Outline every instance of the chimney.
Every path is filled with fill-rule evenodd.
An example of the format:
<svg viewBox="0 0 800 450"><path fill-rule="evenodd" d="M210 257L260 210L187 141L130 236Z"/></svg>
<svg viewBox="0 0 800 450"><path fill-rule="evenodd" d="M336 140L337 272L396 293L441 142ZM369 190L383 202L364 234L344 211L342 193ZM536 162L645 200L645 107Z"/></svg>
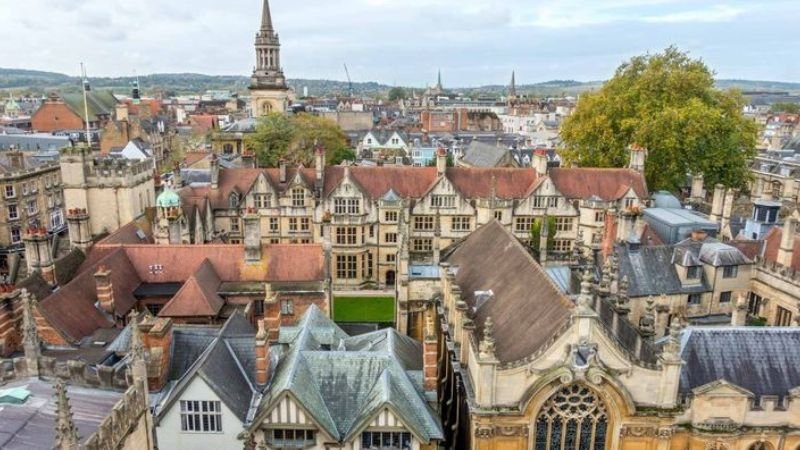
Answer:
<svg viewBox="0 0 800 450"><path fill-rule="evenodd" d="M245 256L246 262L257 262L261 261L261 249L262 245L261 240L261 219L255 208L248 208L243 217L244 223L244 234Z"/></svg>
<svg viewBox="0 0 800 450"><path fill-rule="evenodd" d="M537 176L542 177L546 175L548 171L548 159L547 155L546 150L541 148L537 148L533 153L533 157L531 161L532 167L536 170Z"/></svg>
<svg viewBox="0 0 800 450"><path fill-rule="evenodd" d="M266 385L268 381L270 365L270 356L269 352L268 335L264 319L258 321L258 331L255 337L255 360L256 372L255 381L257 385L262 386Z"/></svg>
<svg viewBox="0 0 800 450"><path fill-rule="evenodd" d="M180 163L176 161L173 166L173 188L176 190L182 188L183 184L181 176L181 167Z"/></svg>
<svg viewBox="0 0 800 450"><path fill-rule="evenodd" d="M284 185L287 181L287 169L285 160L281 159L279 162L279 182Z"/></svg>
<svg viewBox="0 0 800 450"><path fill-rule="evenodd" d="M630 154L630 159L629 168L637 171L644 174L645 168L645 163L647 154L647 150L635 144L632 144L629 150Z"/></svg>
<svg viewBox="0 0 800 450"><path fill-rule="evenodd" d="M243 168L251 169L256 168L255 155L253 151L246 149L242 154L241 158L242 162L241 164Z"/></svg>
<svg viewBox="0 0 800 450"><path fill-rule="evenodd" d="M87 252L91 244L91 235L89 227L89 216L86 209L77 208L68 210L67 217L69 237L73 248L78 248L85 252Z"/></svg>
<svg viewBox="0 0 800 450"><path fill-rule="evenodd" d="M219 162L218 158L216 154L212 154L210 163L211 189L217 190L219 186Z"/></svg>
<svg viewBox="0 0 800 450"><path fill-rule="evenodd" d="M713 197L711 210L709 218L712 222L718 222L722 219L723 208L725 197L725 186L721 184L715 185Z"/></svg>
<svg viewBox="0 0 800 450"><path fill-rule="evenodd" d="M733 238L730 228L731 218L734 204L739 190L733 189L727 189L724 199L720 233L723 239L728 240Z"/></svg>
<svg viewBox="0 0 800 450"><path fill-rule="evenodd" d="M315 151L315 166L316 178L317 182L321 183L323 179L325 164L326 157L326 153L324 147L318 144Z"/></svg>
<svg viewBox="0 0 800 450"><path fill-rule="evenodd" d="M696 202L702 201L705 197L704 182L704 177L702 173L701 174L692 175L691 184L690 199Z"/></svg>
<svg viewBox="0 0 800 450"><path fill-rule="evenodd" d="M147 350L147 370L148 386L151 391L159 391L166 383L168 378L170 363L170 358L173 335L173 324L172 319L147 315L139 324L142 340Z"/></svg>
<svg viewBox="0 0 800 450"><path fill-rule="evenodd" d="M99 265L94 275L96 284L97 304L102 311L109 315L115 316L116 311L114 297L113 287L111 279L111 271L103 265Z"/></svg>
<svg viewBox="0 0 800 450"><path fill-rule="evenodd" d="M42 276L50 285L56 284L52 251L46 229L35 227L29 227L23 238L25 250L25 257L27 264L28 271L40 270Z"/></svg>
<svg viewBox="0 0 800 450"><path fill-rule="evenodd" d="M695 242L697 242L704 241L707 237L707 232L704 230L700 229L696 229L691 232L691 240Z"/></svg>
<svg viewBox="0 0 800 450"><path fill-rule="evenodd" d="M437 176L441 177L446 173L447 163L447 150L441 147L439 147L436 152L436 158Z"/></svg>
<svg viewBox="0 0 800 450"><path fill-rule="evenodd" d="M777 263L785 267L792 267L795 227L795 219L791 216L786 218L783 226L780 244L777 256Z"/></svg>
<svg viewBox="0 0 800 450"><path fill-rule="evenodd" d="M129 113L127 104L121 103L115 106L115 115L117 121L129 121Z"/></svg>

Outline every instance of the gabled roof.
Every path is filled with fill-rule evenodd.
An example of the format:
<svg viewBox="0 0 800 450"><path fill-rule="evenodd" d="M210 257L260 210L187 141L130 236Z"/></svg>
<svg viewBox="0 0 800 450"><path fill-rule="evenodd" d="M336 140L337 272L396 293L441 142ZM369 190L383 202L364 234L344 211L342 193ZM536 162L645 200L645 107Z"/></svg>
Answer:
<svg viewBox="0 0 800 450"><path fill-rule="evenodd" d="M418 438L424 442L443 439L443 432L435 413L431 410L422 394L421 377L409 375L421 371L422 355L421 344L390 329L382 330L355 337L349 337L313 304L304 315L297 327L282 327L279 342L289 346L277 368L268 390L259 407L258 417L263 419L283 396L291 395L326 434L340 442L349 441L383 409L389 409ZM252 426L261 426L257 418Z"/></svg>
<svg viewBox="0 0 800 450"><path fill-rule="evenodd" d="M206 258L196 270L186 281L177 293L159 312L159 316L164 317L215 317L226 302L216 293L221 281L210 262Z"/></svg>
<svg viewBox="0 0 800 450"><path fill-rule="evenodd" d="M90 121L96 120L96 116L108 116L113 115L116 106L119 102L110 91L99 91L93 90L86 93L86 103L84 103L83 92L79 93L63 94L61 97L65 104L77 115L83 119L85 115L85 105L88 106L88 112L90 117Z"/></svg>
<svg viewBox="0 0 800 450"><path fill-rule="evenodd" d="M510 156L509 150L503 146L491 145L475 140L470 143L463 156L462 161L472 167L498 167L506 156Z"/></svg>
<svg viewBox="0 0 800 450"><path fill-rule="evenodd" d="M619 200L632 188L638 198L645 199L649 196L645 179L641 173L631 169L603 168L551 168L548 174L558 190L569 199L589 199L593 194L605 201Z"/></svg>
<svg viewBox="0 0 800 450"><path fill-rule="evenodd" d="M222 328L216 329L209 327L197 328L210 333L193 333L188 335L194 339L187 341L181 337L172 343L173 359L176 353L184 351L180 344L193 343L191 354L196 355L202 347L202 352L194 359L180 358L183 367L176 367L173 362L170 372L170 380L179 375L176 385L158 407L157 417L161 419L197 375L210 387L219 398L244 424L247 420L253 399L258 393L253 382L255 371L255 332L238 309L226 322ZM176 336L181 336L180 330L176 330ZM187 362L192 364L185 370Z"/></svg>
<svg viewBox="0 0 800 450"><path fill-rule="evenodd" d="M685 363L681 371L680 392L688 393L696 388L719 380L723 380L747 390L757 396L768 395L786 396L793 389L800 386L800 328L758 327L715 327L713 328L690 328L683 332L681 356Z"/></svg>
<svg viewBox="0 0 800 450"><path fill-rule="evenodd" d="M487 317L491 317L495 325L496 355L501 363L517 361L531 355L548 342L568 321L574 306L562 293L528 251L516 238L497 221L493 221L479 228L455 247L445 259L455 273L456 283L461 287L464 302L475 311L474 319L480 336ZM479 301L478 291L486 292L491 290L493 294L484 302ZM486 261L493 262L487 266Z"/></svg>

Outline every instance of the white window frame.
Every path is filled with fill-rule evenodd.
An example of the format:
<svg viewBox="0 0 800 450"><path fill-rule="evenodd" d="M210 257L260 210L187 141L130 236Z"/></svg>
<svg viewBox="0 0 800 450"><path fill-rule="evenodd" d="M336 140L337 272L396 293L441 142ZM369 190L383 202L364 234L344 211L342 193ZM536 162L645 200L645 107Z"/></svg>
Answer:
<svg viewBox="0 0 800 450"><path fill-rule="evenodd" d="M223 432L221 402L216 400L180 400L181 433L195 433L218 434Z"/></svg>

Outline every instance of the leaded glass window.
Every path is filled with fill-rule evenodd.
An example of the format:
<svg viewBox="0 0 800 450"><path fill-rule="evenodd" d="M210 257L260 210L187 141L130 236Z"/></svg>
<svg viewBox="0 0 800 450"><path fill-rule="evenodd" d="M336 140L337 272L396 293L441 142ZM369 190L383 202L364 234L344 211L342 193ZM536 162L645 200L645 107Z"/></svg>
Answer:
<svg viewBox="0 0 800 450"><path fill-rule="evenodd" d="M585 386L577 385L572 385L562 389L551 397L545 404L536 420L535 434L535 450L604 450L606 446L608 425L608 417L606 408L594 392Z"/></svg>

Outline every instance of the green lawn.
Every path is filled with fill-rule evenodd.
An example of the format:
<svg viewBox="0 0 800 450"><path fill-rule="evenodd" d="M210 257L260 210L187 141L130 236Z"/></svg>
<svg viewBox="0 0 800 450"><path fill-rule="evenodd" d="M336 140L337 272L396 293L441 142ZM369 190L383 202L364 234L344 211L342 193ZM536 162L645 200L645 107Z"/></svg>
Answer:
<svg viewBox="0 0 800 450"><path fill-rule="evenodd" d="M334 302L333 319L338 322L368 322L391 323L395 321L395 299L392 297L335 297Z"/></svg>

